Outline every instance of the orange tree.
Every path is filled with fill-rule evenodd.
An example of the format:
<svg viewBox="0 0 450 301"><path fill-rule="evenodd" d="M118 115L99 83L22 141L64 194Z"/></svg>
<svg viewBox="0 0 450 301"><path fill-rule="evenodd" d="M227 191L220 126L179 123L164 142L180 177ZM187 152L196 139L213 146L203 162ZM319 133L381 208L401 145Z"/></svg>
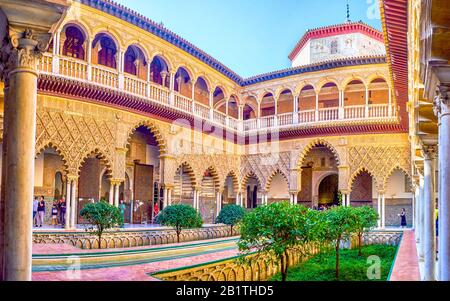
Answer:
<svg viewBox="0 0 450 301"><path fill-rule="evenodd" d="M202 218L200 214L192 207L188 205L183 204L179 204L166 207L163 211L161 211L157 218L158 223L165 226L174 227L176 231L177 238L177 242L180 243L180 235L183 228L202 228Z"/></svg>
<svg viewBox="0 0 450 301"><path fill-rule="evenodd" d="M309 222L307 222L308 214L308 209L298 205L292 205L287 202L279 202L266 206L258 207L246 215L241 223L240 231L241 235L238 245L241 255L241 260L245 261L250 260L260 260L271 261L280 266L282 281L286 281L289 267L289 250L300 246L295 250L306 252L306 245L310 240L311 231Z"/></svg>

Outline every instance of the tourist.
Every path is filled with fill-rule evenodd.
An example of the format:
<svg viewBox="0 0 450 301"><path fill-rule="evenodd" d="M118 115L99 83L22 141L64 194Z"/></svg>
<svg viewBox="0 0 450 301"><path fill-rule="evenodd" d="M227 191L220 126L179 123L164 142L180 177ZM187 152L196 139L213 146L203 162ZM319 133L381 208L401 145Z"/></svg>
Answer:
<svg viewBox="0 0 450 301"><path fill-rule="evenodd" d="M402 208L402 210L400 214L397 215L401 218L401 228L406 228L407 224L406 217L406 212L405 208Z"/></svg>
<svg viewBox="0 0 450 301"><path fill-rule="evenodd" d="M60 204L60 222L62 227L64 227L66 222L66 218L65 217L67 208L66 207L66 203L64 199L65 198L62 198Z"/></svg>
<svg viewBox="0 0 450 301"><path fill-rule="evenodd" d="M33 224L36 228L37 224L37 220L36 219L38 208L39 203L38 198L39 197L35 196L33 202Z"/></svg>
<svg viewBox="0 0 450 301"><path fill-rule="evenodd" d="M156 223L156 220L159 213L159 207L157 202L155 202L154 205L153 210L153 214L154 218L153 219L153 223Z"/></svg>
<svg viewBox="0 0 450 301"><path fill-rule="evenodd" d="M61 215L61 206L64 201L64 197L62 197L62 198L58 200L57 204L58 214L58 220L59 224L63 225L63 220L64 218L62 213Z"/></svg>
<svg viewBox="0 0 450 301"><path fill-rule="evenodd" d="M120 212L124 220L125 220L125 214L126 206L123 200L120 200L119 207ZM124 225L121 226L124 227Z"/></svg>
<svg viewBox="0 0 450 301"><path fill-rule="evenodd" d="M52 223L51 223L55 228L58 224L58 212L57 203L54 203L52 207L52 212L51 210L52 218Z"/></svg>
<svg viewBox="0 0 450 301"><path fill-rule="evenodd" d="M44 196L41 196L38 204L37 213L37 223L36 227L42 227L43 223L44 225L45 207L45 200Z"/></svg>

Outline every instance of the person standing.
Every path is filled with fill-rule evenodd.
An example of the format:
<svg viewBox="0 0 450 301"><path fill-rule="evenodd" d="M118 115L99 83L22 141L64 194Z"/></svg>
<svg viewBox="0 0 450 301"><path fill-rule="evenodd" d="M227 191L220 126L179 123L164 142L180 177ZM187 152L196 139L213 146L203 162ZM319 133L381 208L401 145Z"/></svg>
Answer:
<svg viewBox="0 0 450 301"><path fill-rule="evenodd" d="M63 198L60 203L60 222L62 227L64 228L65 227L66 219L65 221L66 209L66 203L64 198Z"/></svg>
<svg viewBox="0 0 450 301"><path fill-rule="evenodd" d="M52 207L52 213L51 211L52 217L52 224L55 228L58 224L58 212L57 205L55 202Z"/></svg>
<svg viewBox="0 0 450 301"><path fill-rule="evenodd" d="M159 209L158 202L155 202L153 210L154 219L154 223L156 223L158 214L159 214Z"/></svg>
<svg viewBox="0 0 450 301"><path fill-rule="evenodd" d="M401 221L401 228L406 228L407 224L406 216L406 212L405 208L402 208L402 210L400 214L398 216L400 217Z"/></svg>
<svg viewBox="0 0 450 301"><path fill-rule="evenodd" d="M34 227L37 227L37 213L39 204L38 197L34 197L33 204L33 223Z"/></svg>
<svg viewBox="0 0 450 301"><path fill-rule="evenodd" d="M120 202L119 207L118 207L122 216L125 222L125 214L126 206L123 200L120 200ZM125 225L121 226L124 227L124 226Z"/></svg>
<svg viewBox="0 0 450 301"><path fill-rule="evenodd" d="M37 213L37 227L42 227L43 223L44 225L45 207L45 201L43 196L41 196L40 199L38 206Z"/></svg>

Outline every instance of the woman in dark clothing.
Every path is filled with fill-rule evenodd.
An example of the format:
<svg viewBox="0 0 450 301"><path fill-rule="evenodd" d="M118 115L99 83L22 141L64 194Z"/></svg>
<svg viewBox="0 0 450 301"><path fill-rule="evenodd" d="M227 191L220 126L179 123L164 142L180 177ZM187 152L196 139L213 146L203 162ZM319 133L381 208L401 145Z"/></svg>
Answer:
<svg viewBox="0 0 450 301"><path fill-rule="evenodd" d="M401 219L401 228L405 228L407 227L406 212L406 211L403 207L401 214L399 214L399 216Z"/></svg>

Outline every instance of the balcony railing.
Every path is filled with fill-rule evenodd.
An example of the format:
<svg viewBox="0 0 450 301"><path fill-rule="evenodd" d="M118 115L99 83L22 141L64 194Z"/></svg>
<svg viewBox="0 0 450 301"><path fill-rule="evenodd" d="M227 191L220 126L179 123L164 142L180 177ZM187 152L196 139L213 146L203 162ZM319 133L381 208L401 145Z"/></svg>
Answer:
<svg viewBox="0 0 450 301"><path fill-rule="evenodd" d="M397 115L397 110L394 105L384 104L376 104L339 107L304 110L292 113L283 113L276 116L268 116L241 121L209 107L168 88L126 73L121 73L115 69L99 65L93 65L82 60L61 56L55 56L46 52L39 63L39 71L44 74L48 74L93 83L100 86L123 91L130 94L144 98L146 102L156 102L215 123L234 131L244 131L248 132L279 127L285 128L291 126L337 121L360 120L393 120Z"/></svg>

